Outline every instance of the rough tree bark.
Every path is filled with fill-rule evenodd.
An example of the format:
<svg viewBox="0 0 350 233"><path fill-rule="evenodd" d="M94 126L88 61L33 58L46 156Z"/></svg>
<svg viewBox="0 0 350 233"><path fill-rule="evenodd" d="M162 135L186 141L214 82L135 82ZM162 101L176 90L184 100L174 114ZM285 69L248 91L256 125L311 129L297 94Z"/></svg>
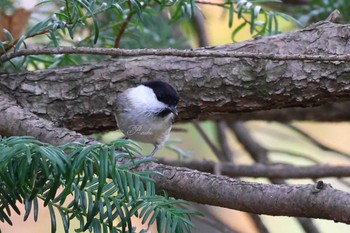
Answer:
<svg viewBox="0 0 350 233"><path fill-rule="evenodd" d="M160 171L163 175L154 177L158 188L167 190L169 194L175 197L199 203L208 204L245 211L250 213L274 215L275 216L292 216L327 219L350 224L350 194L339 190L334 189L328 184L326 184L321 181L314 185L290 185L262 184L242 181L221 176L217 176L184 168L175 168L171 166L167 166L154 163L150 163L137 170L155 170Z"/></svg>
<svg viewBox="0 0 350 233"><path fill-rule="evenodd" d="M91 143L99 143L81 134L101 131L116 128L111 112L111 105L117 93L131 86L147 80L160 79L171 82L179 90L182 100L179 105L180 115L179 120L236 118L272 119L293 112L303 112L283 119L305 119L303 115L308 115L307 119L333 119L337 116L345 117L350 115L338 107L349 106L348 102L332 104L333 102L350 101L350 61L315 61L299 59L259 59L259 54L276 54L283 55L306 54L327 56L349 54L350 26L328 22L320 22L309 27L292 33L258 39L236 44L201 49L200 51L231 51L256 53L255 58L245 58L229 57L224 58L212 57L147 56L122 58L107 60L101 63L15 74L0 74L0 135L30 135L44 141L55 145L74 140L87 140ZM237 209L253 213L330 219L350 224L350 195L320 182L315 185L280 185L249 183L183 168L178 168L155 163L150 163L134 168L139 170L152 169L160 170L165 176L154 176L158 187L165 189L175 197L202 203ZM335 115L321 114L313 109L296 109L265 113L261 111L292 107L307 107L328 104L328 107L318 107L320 111L331 108L340 110ZM256 113L243 114L243 112L260 111Z"/></svg>
<svg viewBox="0 0 350 233"><path fill-rule="evenodd" d="M292 120L297 119L345 120L350 116L349 103L338 103L344 101L349 101L350 91L349 67L350 61L333 61L329 62L294 60L280 60L258 59L260 54L292 55L299 54L314 54L324 56L349 54L350 25L336 24L325 21L295 32L269 37L260 38L246 42L202 49L201 51L228 51L257 53L256 59L228 57L224 58L210 57L142 56L107 60L101 63L15 74L1 74L0 79L0 90L12 95L19 105L29 109L34 113L51 121L60 126L83 133L89 133L115 129L115 122L111 114L111 105L118 92L146 80L157 79L168 81L175 85L181 96L179 121L194 119L246 119ZM313 109L304 108L323 104L326 106ZM275 110L288 107L299 107L291 109Z"/></svg>

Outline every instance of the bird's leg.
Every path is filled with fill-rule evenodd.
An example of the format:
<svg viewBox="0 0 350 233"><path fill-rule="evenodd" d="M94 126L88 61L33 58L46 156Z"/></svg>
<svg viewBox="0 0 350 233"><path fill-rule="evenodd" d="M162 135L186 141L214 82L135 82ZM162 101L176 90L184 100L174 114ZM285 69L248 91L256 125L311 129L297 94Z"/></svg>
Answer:
<svg viewBox="0 0 350 233"><path fill-rule="evenodd" d="M153 157L155 153L156 153L159 148L158 145L154 145L154 148L152 152L148 155L140 159L139 161L153 161L156 159L154 158Z"/></svg>
<svg viewBox="0 0 350 233"><path fill-rule="evenodd" d="M154 154L158 151L159 148L158 145L154 145L154 149L153 150L150 154L145 157L145 158L149 158L147 159L152 158L153 158Z"/></svg>

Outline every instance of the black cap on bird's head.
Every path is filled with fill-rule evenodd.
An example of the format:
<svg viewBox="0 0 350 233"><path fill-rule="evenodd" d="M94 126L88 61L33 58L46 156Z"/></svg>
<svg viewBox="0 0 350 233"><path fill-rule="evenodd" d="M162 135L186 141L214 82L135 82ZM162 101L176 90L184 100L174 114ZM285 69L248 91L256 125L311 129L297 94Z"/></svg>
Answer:
<svg viewBox="0 0 350 233"><path fill-rule="evenodd" d="M174 87L167 83L162 81L151 81L147 82L141 84L152 89L156 96L158 100L170 106L175 106L177 105L179 100L179 96L177 92Z"/></svg>
<svg viewBox="0 0 350 233"><path fill-rule="evenodd" d="M172 112L176 115L177 115L176 105L177 105L179 100L179 96L177 92L174 87L167 83L162 81L149 81L141 84L152 89L155 94L158 101L162 102L167 105L168 105L168 108L163 110L157 114L159 115L157 116L163 117L167 115Z"/></svg>

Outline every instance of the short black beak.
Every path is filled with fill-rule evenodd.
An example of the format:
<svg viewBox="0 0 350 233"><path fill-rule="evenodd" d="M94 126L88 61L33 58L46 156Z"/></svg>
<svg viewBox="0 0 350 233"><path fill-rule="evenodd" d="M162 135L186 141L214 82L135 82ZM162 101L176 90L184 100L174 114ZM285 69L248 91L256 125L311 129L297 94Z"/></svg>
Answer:
<svg viewBox="0 0 350 233"><path fill-rule="evenodd" d="M176 107L177 106L169 106L168 109L173 113L175 113L173 114L177 116L178 114Z"/></svg>

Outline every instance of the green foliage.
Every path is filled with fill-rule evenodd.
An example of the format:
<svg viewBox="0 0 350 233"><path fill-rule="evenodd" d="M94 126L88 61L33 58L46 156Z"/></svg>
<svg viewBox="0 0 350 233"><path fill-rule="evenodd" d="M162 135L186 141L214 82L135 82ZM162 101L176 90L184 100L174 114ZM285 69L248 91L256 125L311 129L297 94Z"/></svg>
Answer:
<svg viewBox="0 0 350 233"><path fill-rule="evenodd" d="M326 19L333 11L337 9L341 14L344 23L350 23L350 1L346 0L310 0L310 2L308 3L296 5L288 4L269 4L268 7L272 9L284 12L291 15L297 19L302 25L306 25Z"/></svg>
<svg viewBox="0 0 350 233"><path fill-rule="evenodd" d="M22 203L25 207L24 220L27 220L32 212L36 221L39 214L39 200L43 201L45 207L49 209L51 220L51 232L56 232L57 226L57 218L62 218L64 232L70 232L70 222L74 219L80 221L80 228L75 232L82 232L87 230L91 232L136 232L130 217L137 217L149 225L156 223L159 232L189 232L193 224L188 220L189 216L197 213L191 210L176 207L176 205L185 201L170 199L166 194L162 195L156 194L154 182L150 176L158 173L153 171L131 172L131 168L143 162L139 160L130 160L131 153L138 152L134 145L126 140L117 140L106 145L102 144L86 145L79 143L71 143L57 147L42 143L30 137L11 137L7 138L0 138L0 221L12 224L10 216L13 211L20 215L18 204ZM120 163L123 158L126 162Z"/></svg>
<svg viewBox="0 0 350 233"><path fill-rule="evenodd" d="M0 54L4 54L12 48L16 51L26 45L25 42L30 38L34 38L34 43L38 43L42 46L55 47L62 45L66 45L80 47L84 46L89 47L95 46L100 47L113 47L115 42L116 37L120 34L123 38L119 47L128 48L143 48L147 47L160 48L170 47L181 48L189 47L183 37L173 37L173 30L169 25L160 12L163 7L172 7L165 2L159 3L160 2L120 1L112 0L108 1L92 0L80 0L82 1L68 0L63 1L57 0L47 0L42 2L37 6L39 7L45 4L55 3L56 12L47 12L48 18L44 20L40 19L38 23L28 29L22 37L17 40L0 41ZM10 64L0 64L5 71L12 72L28 69L49 68L68 65L75 65L87 62L96 62L105 59L105 57L95 57L87 55L45 55L41 56L29 56L25 62L22 58L13 59ZM120 30L129 15L137 15L133 17L128 21L126 32ZM36 37L46 35L49 40L35 40ZM179 7L187 2L183 1L184 2L175 4Z"/></svg>
<svg viewBox="0 0 350 233"><path fill-rule="evenodd" d="M18 39L14 40L10 32L6 32L8 41L0 41L0 54L6 54L12 47L16 51L23 47L29 38L34 38L31 42L37 43L42 46L55 47L62 45L82 47L114 47L118 37L122 38L117 47L126 48L187 48L188 44L183 35L174 32L174 26L168 25L189 21L193 15L194 9L201 6L194 0L157 1L151 0L144 1L136 0L125 0L121 1L113 0L104 1L100 0L45 0L39 3L38 7L48 4L54 5L54 12L47 12L48 17L43 21L41 16L39 22L31 27ZM252 36L272 35L280 32L278 20L282 18L295 21L292 17L280 12L268 10L261 4L281 2L278 0L228 0L224 3L214 4L223 8L229 15L228 27L233 28L231 40L235 41L242 28L249 27ZM41 55L39 56L28 56L24 58L17 58L0 65L2 69L8 72L20 71L28 69L50 68L62 66L81 64L87 62L96 62L106 58L102 56L80 55ZM233 20L235 16L244 21L239 24ZM43 35L47 36L48 40L35 39Z"/></svg>
<svg viewBox="0 0 350 233"><path fill-rule="evenodd" d="M350 1L346 0L336 0L338 1L330 0L313 0L308 4L303 5L298 9L296 17L297 16L301 22L309 24L313 22L314 22L326 19L329 15L331 13L337 8L340 12L344 21L346 23L350 22Z"/></svg>
<svg viewBox="0 0 350 233"><path fill-rule="evenodd" d="M5 13L9 14L13 12L15 8L14 4L14 0L1 0L0 9L1 12L5 12Z"/></svg>
<svg viewBox="0 0 350 233"><path fill-rule="evenodd" d="M275 3L280 3L280 0L257 0L253 1L243 0L238 0L234 1L228 0L223 6L228 10L229 14L229 20L228 24L230 28L234 26L234 30L233 31L231 37L233 41L236 41L237 36L241 31L245 27L249 26L250 30L250 34L254 37L257 36L272 35L280 33L280 29L278 23L279 19L282 19L293 22L298 23L295 19L288 15L281 12L267 10L260 4ZM244 20L238 25L234 25L234 20L235 14L238 19Z"/></svg>

